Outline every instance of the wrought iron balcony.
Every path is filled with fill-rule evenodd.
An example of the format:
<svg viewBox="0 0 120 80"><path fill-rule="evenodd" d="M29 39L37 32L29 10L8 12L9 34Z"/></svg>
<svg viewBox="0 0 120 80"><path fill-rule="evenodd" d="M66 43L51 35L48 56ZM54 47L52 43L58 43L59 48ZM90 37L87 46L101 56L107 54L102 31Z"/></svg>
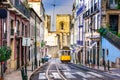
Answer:
<svg viewBox="0 0 120 80"><path fill-rule="evenodd" d="M91 15L93 12L93 5L91 8Z"/></svg>
<svg viewBox="0 0 120 80"><path fill-rule="evenodd" d="M83 41L77 40L77 45L82 45L83 47Z"/></svg>
<svg viewBox="0 0 120 80"><path fill-rule="evenodd" d="M14 29L11 29L11 35L14 35Z"/></svg>
<svg viewBox="0 0 120 80"><path fill-rule="evenodd" d="M29 11L28 7L29 7L27 3L22 2L19 0L0 0L0 2L6 5L9 5L10 8L8 9L12 10L14 9L9 9L15 7L17 12L20 11L22 14L28 18L29 18L30 14L29 16ZM18 10L19 11L17 11L17 10Z"/></svg>
<svg viewBox="0 0 120 80"><path fill-rule="evenodd" d="M3 35L3 39L7 39L7 30Z"/></svg>
<svg viewBox="0 0 120 80"><path fill-rule="evenodd" d="M90 15L90 9L88 10L83 14L83 18L89 17Z"/></svg>
<svg viewBox="0 0 120 80"><path fill-rule="evenodd" d="M95 3L94 6L93 6L89 9L83 14L83 18L85 18L91 16L99 11L97 3Z"/></svg>
<svg viewBox="0 0 120 80"><path fill-rule="evenodd" d="M17 31L17 36L20 36L20 31Z"/></svg>
<svg viewBox="0 0 120 80"><path fill-rule="evenodd" d="M99 11L97 3L95 3L94 5L94 9L95 13L97 11Z"/></svg>
<svg viewBox="0 0 120 80"><path fill-rule="evenodd" d="M113 0L112 4L109 0L108 1L106 4L106 8L109 9L120 9L120 2L118 1Z"/></svg>
<svg viewBox="0 0 120 80"><path fill-rule="evenodd" d="M28 18L29 18L29 9L25 6L28 4L24 4L20 2L18 1L20 0L15 0L15 1L14 7L16 8Z"/></svg>

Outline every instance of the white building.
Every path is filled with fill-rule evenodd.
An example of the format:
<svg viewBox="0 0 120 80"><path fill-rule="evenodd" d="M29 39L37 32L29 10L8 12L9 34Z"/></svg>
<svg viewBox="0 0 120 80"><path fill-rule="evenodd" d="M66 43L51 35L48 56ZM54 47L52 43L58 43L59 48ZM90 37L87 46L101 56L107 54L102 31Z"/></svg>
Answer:
<svg viewBox="0 0 120 80"><path fill-rule="evenodd" d="M99 53L97 49L98 49L99 42L93 40L94 38L98 38L99 36L99 34L95 31L100 28L100 3L99 5L100 1L101 0L75 0L74 3L76 5L75 7L76 17L74 17L74 34L73 32L74 36L74 45L79 47L75 48L76 56L78 56L77 58L77 62L81 63L82 64L89 64L90 60L91 61L95 64L99 63L100 62L95 59L99 56L95 53Z"/></svg>
<svg viewBox="0 0 120 80"><path fill-rule="evenodd" d="M41 22L39 23L36 22L35 24L36 26L36 43L37 49L36 50L37 52L35 53L37 53L38 65L42 57L41 52L41 42L44 41L44 25L45 15L45 11L41 0L29 0L29 4L31 8L32 7L37 15L38 15L37 18L38 16L41 20ZM36 20L37 22L37 19ZM34 22L34 21L33 20L33 22ZM34 26L34 25L33 24L33 26ZM33 29L32 30L33 32ZM35 52L35 51L34 50L34 52Z"/></svg>

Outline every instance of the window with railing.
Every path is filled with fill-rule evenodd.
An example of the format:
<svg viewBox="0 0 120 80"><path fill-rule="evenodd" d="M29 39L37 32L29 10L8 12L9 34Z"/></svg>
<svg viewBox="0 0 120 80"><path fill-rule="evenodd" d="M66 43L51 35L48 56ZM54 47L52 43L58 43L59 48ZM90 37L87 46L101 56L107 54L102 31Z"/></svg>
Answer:
<svg viewBox="0 0 120 80"><path fill-rule="evenodd" d="M120 9L120 1L118 0L108 0L107 4L107 8L112 9Z"/></svg>
<svg viewBox="0 0 120 80"><path fill-rule="evenodd" d="M22 37L24 34L24 24L22 22Z"/></svg>
<svg viewBox="0 0 120 80"><path fill-rule="evenodd" d="M27 29L27 26L25 24L25 36L27 36L27 31L28 33Z"/></svg>
<svg viewBox="0 0 120 80"><path fill-rule="evenodd" d="M18 37L19 36L20 28L20 23L18 19L16 22L17 32Z"/></svg>
<svg viewBox="0 0 120 80"><path fill-rule="evenodd" d="M14 26L13 28L14 24L14 20L11 19L11 35L14 35Z"/></svg>
<svg viewBox="0 0 120 80"><path fill-rule="evenodd" d="M109 16L109 20L110 26L109 27L110 31L111 31L115 34L119 33L118 32L118 15L111 15Z"/></svg>

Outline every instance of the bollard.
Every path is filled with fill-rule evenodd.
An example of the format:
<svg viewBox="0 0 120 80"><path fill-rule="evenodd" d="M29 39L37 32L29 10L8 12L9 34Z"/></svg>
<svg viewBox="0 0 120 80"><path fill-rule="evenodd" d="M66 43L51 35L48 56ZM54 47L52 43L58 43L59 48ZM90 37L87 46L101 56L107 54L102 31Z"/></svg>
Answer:
<svg viewBox="0 0 120 80"><path fill-rule="evenodd" d="M21 69L22 80L28 80L28 77L26 73L24 68Z"/></svg>
<svg viewBox="0 0 120 80"><path fill-rule="evenodd" d="M108 71L110 71L110 67L109 60L108 61Z"/></svg>
<svg viewBox="0 0 120 80"><path fill-rule="evenodd" d="M24 80L24 69L22 67L21 72L22 80Z"/></svg>

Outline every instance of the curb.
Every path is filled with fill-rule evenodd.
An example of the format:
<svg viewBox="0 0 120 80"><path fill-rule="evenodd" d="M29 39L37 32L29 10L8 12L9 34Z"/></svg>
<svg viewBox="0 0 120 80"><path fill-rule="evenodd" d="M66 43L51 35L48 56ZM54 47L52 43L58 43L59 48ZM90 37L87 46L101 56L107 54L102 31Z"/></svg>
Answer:
<svg viewBox="0 0 120 80"><path fill-rule="evenodd" d="M38 67L40 68L35 69L30 76L29 80L30 79L31 80L31 76L33 76L35 72L37 72L39 69L49 63L47 62L42 65Z"/></svg>

